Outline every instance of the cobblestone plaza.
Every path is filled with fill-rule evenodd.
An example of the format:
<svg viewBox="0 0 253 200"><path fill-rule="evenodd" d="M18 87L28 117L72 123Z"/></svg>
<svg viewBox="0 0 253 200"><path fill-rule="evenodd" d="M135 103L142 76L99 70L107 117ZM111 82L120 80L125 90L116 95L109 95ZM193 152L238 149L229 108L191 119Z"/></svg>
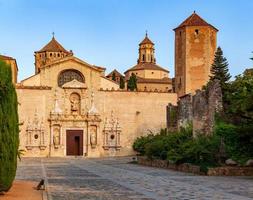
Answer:
<svg viewBox="0 0 253 200"><path fill-rule="evenodd" d="M181 200L192 199L208 200L215 199L219 200L223 199L230 200L242 200L253 199L253 177L217 177L199 176L185 173L130 164L131 158L84 159L80 158L23 158L19 164L16 179L19 180L25 180L38 181L44 177L47 186L48 198L50 200L129 200L172 200L177 199Z"/></svg>

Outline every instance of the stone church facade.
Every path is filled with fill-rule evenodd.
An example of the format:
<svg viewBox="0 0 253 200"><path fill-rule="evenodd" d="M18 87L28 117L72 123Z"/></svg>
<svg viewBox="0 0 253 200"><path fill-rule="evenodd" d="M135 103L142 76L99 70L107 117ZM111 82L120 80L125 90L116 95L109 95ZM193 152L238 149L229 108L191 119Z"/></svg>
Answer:
<svg viewBox="0 0 253 200"><path fill-rule="evenodd" d="M178 88L169 77L169 71L156 64L153 42L146 36L139 46L139 56L137 64L125 72L126 82L131 73L136 73L139 86L138 91L128 91L124 89L119 89L119 83L105 76L105 67L92 65L74 56L73 51L68 51L53 37L51 41L40 50L35 52L35 74L19 83L15 83L19 102L20 138L20 149L25 149L25 156L43 157L48 156L81 156L92 157L115 156L124 156L134 154L132 147L134 140L138 137L151 132L155 133L166 126L166 108L168 104L176 105L179 94L174 88ZM183 43L176 43L177 50L179 45L187 46L187 51L192 52L192 57L185 56L186 52L182 52L180 57L176 51L176 85L180 79L185 81L183 87L187 89L191 87L187 81L188 72L184 66L182 73L178 73L178 62L185 63L190 59L196 62L191 68L196 67L196 63L206 62L205 59L198 58L203 55L196 52L200 50L212 59L214 51L209 56L210 46L208 39L216 43L205 31L211 25L202 23L205 21L194 12L180 28L184 29L189 34L187 28L192 27L199 30L198 41L193 40L192 49L188 42ZM203 74L196 73L194 77L203 78ZM203 82L198 82L199 89L203 86ZM194 89L197 87L194 81ZM176 39L178 34L176 29ZM182 90L179 95L183 95ZM202 46L202 37L204 42ZM196 47L199 43L200 47Z"/></svg>

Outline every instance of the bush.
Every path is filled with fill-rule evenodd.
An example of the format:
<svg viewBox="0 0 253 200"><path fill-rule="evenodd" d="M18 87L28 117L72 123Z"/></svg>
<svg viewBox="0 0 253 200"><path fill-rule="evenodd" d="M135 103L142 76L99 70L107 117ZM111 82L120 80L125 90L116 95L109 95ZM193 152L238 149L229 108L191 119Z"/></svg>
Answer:
<svg viewBox="0 0 253 200"><path fill-rule="evenodd" d="M165 148L165 144L163 140L162 141L162 137L158 138L157 138L151 141L145 145L145 155L150 159L156 158L165 160L166 158L166 156L167 152Z"/></svg>
<svg viewBox="0 0 253 200"><path fill-rule="evenodd" d="M19 134L18 124L17 103L17 99L15 89L13 85L12 86L11 68L7 65L4 62L0 61L0 192L9 190L15 177L17 164L17 156L19 140L18 138Z"/></svg>
<svg viewBox="0 0 253 200"><path fill-rule="evenodd" d="M133 145L133 149L141 155L144 155L145 153L145 145L150 142L151 142L154 136L153 134L148 134L150 135L138 137L135 141Z"/></svg>
<svg viewBox="0 0 253 200"><path fill-rule="evenodd" d="M231 158L236 161L242 164L244 164L248 159L252 159L253 157L253 144L252 146L253 140L253 125L251 124L243 124L239 126L236 126L232 124L228 124L223 122L220 122L216 124L215 130L215 134L220 136L224 139L225 147L225 151L227 155L227 158Z"/></svg>

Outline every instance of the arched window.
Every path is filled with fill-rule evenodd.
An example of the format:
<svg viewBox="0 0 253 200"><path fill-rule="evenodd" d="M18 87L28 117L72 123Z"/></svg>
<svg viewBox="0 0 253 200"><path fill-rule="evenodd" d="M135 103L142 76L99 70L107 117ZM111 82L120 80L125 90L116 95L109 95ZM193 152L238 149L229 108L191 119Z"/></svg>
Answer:
<svg viewBox="0 0 253 200"><path fill-rule="evenodd" d="M145 61L145 55L143 54L142 60Z"/></svg>
<svg viewBox="0 0 253 200"><path fill-rule="evenodd" d="M60 73L58 77L58 86L60 87L66 83L71 81L75 79L80 82L85 82L85 79L81 72L78 71L73 69L68 69L70 70L65 70L61 72Z"/></svg>

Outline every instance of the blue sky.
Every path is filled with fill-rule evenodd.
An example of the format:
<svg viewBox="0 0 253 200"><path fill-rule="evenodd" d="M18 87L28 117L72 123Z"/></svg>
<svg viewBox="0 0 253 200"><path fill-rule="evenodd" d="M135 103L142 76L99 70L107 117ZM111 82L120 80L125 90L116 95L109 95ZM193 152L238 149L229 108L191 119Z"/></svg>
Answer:
<svg viewBox="0 0 253 200"><path fill-rule="evenodd" d="M171 71L170 77L174 77L174 33L172 29L178 25L191 14L194 10L208 22L219 29L218 36L218 45L222 47L224 54L228 60L230 65L230 71L233 76L243 72L245 68L252 67L253 63L249 58L252 54L253 48L253 0L180 0L176 1L170 0L59 0L0 0L0 17L1 21L0 38L0 54L8 55L16 58L19 66L19 81L35 73L34 72L34 51L38 50L51 40L52 32L55 32L56 39L68 50L73 50L75 55L89 63L106 67L108 72L115 68L122 72L136 64L138 53L138 44L143 38L147 29L151 40L155 43L157 63Z"/></svg>

